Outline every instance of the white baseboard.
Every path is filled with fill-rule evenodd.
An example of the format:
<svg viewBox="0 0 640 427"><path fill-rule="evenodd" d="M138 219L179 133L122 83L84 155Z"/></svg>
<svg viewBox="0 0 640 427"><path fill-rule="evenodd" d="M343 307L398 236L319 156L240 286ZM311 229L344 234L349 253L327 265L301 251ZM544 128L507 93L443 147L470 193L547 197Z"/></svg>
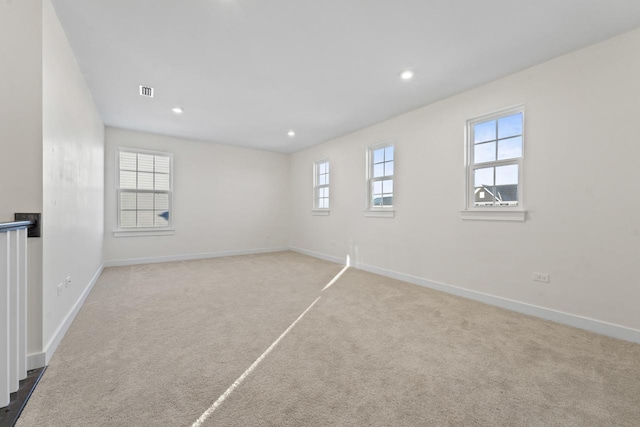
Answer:
<svg viewBox="0 0 640 427"><path fill-rule="evenodd" d="M126 266L133 265L157 263L177 261L194 260L229 256L257 254L266 253L286 251L291 250L287 247L277 247L273 248L264 248L244 250L223 251L219 252L203 253L176 255L153 257L137 258L113 260L105 261L104 266L107 267Z"/></svg>
<svg viewBox="0 0 640 427"><path fill-rule="evenodd" d="M46 365L46 357L44 352L37 353L27 354L27 370L31 370L41 368Z"/></svg>
<svg viewBox="0 0 640 427"><path fill-rule="evenodd" d="M346 258L341 260L341 258L315 252L300 248L296 247L290 247L289 250L299 253L303 254L335 263L345 265Z"/></svg>
<svg viewBox="0 0 640 427"><path fill-rule="evenodd" d="M359 269L406 282L414 284L499 307L524 314L529 315L608 336L640 344L640 330L590 318L530 304L471 290L410 275L361 263L354 263L353 267ZM339 259L335 257L299 248L292 247L291 250L322 259L342 263Z"/></svg>
<svg viewBox="0 0 640 427"><path fill-rule="evenodd" d="M45 347L44 352L44 363L41 367L47 365L51 359L61 341L93 288L104 268L104 262L97 270L76 302ZM38 362L42 362L42 358L37 353L33 359Z"/></svg>

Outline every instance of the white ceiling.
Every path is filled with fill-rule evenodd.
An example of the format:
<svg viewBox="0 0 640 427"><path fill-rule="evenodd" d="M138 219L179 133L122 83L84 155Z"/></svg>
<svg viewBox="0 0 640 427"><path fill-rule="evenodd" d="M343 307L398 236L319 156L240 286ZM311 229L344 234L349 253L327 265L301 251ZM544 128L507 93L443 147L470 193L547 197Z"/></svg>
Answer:
<svg viewBox="0 0 640 427"><path fill-rule="evenodd" d="M188 0L52 0L100 112L106 125L213 142L291 153L337 137L640 26L640 0ZM143 98L137 93L139 84L155 87L155 99ZM413 81L401 81L398 74L405 68L416 71ZM175 105L185 108L182 116L170 112ZM288 129L296 130L296 137L287 137Z"/></svg>

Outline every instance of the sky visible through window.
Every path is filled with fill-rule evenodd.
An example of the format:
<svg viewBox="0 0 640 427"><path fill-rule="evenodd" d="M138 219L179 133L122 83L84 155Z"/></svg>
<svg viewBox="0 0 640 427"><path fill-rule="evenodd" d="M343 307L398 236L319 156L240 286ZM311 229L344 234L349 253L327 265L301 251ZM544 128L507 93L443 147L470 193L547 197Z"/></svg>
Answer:
<svg viewBox="0 0 640 427"><path fill-rule="evenodd" d="M170 195L170 160L169 156L123 151L119 152L119 228L140 228L169 227Z"/></svg>
<svg viewBox="0 0 640 427"><path fill-rule="evenodd" d="M373 150L372 157L371 201L371 206L376 207L389 207L393 206L393 191L394 159L394 146L388 146Z"/></svg>
<svg viewBox="0 0 640 427"><path fill-rule="evenodd" d="M519 112L504 117L475 124L473 128L473 174L475 201L475 206L507 205L513 206L518 204L519 164L508 161L522 158L523 112Z"/></svg>
<svg viewBox="0 0 640 427"><path fill-rule="evenodd" d="M329 209L329 161L322 161L317 163L316 164L316 209Z"/></svg>

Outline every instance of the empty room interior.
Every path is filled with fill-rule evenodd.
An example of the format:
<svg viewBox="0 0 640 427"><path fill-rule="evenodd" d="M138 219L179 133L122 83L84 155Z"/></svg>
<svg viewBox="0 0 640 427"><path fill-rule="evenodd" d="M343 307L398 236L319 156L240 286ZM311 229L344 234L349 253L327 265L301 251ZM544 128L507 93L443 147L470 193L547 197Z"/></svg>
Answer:
<svg viewBox="0 0 640 427"><path fill-rule="evenodd" d="M629 0L451 1L169 0L6 0L0 6L0 426L640 426L640 2Z"/></svg>

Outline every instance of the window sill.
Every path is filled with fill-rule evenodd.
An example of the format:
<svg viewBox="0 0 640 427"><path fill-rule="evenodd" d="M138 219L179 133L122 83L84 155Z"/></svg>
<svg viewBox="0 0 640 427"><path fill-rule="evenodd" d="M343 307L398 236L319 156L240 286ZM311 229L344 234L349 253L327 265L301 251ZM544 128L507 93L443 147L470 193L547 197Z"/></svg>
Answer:
<svg viewBox="0 0 640 427"><path fill-rule="evenodd" d="M463 220L476 220L499 221L525 221L526 217L526 210L520 210L482 209L476 209L474 210L464 210L460 211L462 221Z"/></svg>
<svg viewBox="0 0 640 427"><path fill-rule="evenodd" d="M163 236L174 235L176 229L138 229L132 230L121 229L113 231L113 237L136 237L159 236Z"/></svg>
<svg viewBox="0 0 640 427"><path fill-rule="evenodd" d="M395 215L395 210L389 209L384 209L386 210L379 209L381 210L367 210L363 211L364 216L367 217L374 217L389 218L393 218Z"/></svg>
<svg viewBox="0 0 640 427"><path fill-rule="evenodd" d="M317 216L327 216L330 214L330 210L328 209L320 209L316 210L312 210L312 215Z"/></svg>

